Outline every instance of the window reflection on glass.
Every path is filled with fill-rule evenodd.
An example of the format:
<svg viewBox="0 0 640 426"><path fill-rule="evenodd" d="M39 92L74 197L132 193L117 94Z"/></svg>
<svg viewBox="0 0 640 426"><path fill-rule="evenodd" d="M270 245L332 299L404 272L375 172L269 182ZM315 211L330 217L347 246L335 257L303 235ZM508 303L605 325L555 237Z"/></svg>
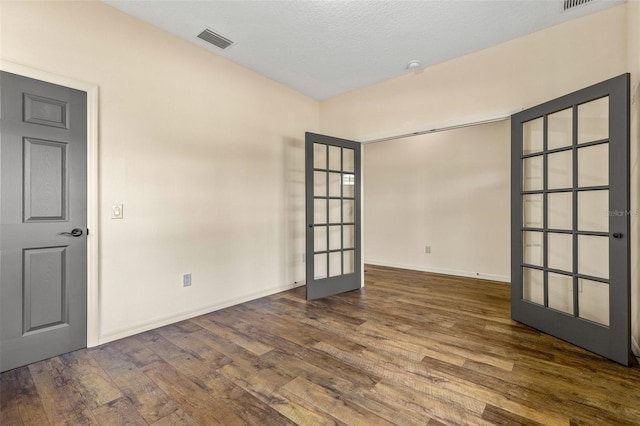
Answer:
<svg viewBox="0 0 640 426"><path fill-rule="evenodd" d="M355 191L354 192L355 186L355 175L351 174L343 174L342 180L343 188L343 197L354 197Z"/></svg>

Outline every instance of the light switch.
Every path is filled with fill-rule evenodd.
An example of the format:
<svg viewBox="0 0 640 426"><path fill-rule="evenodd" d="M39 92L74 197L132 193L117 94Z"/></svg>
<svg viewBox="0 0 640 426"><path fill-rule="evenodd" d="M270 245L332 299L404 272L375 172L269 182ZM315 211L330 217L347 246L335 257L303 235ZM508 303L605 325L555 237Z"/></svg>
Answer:
<svg viewBox="0 0 640 426"><path fill-rule="evenodd" d="M112 207L112 211L111 218L114 219L123 219L123 204L114 204Z"/></svg>

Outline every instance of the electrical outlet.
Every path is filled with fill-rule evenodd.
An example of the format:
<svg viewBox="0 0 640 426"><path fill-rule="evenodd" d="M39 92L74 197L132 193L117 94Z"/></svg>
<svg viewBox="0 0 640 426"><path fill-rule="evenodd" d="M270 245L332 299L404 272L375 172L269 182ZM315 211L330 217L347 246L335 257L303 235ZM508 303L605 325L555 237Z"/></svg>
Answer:
<svg viewBox="0 0 640 426"><path fill-rule="evenodd" d="M302 253L301 259L303 264L304 263L306 262L306 253Z"/></svg>
<svg viewBox="0 0 640 426"><path fill-rule="evenodd" d="M111 218L114 219L123 219L123 204L114 204L112 207Z"/></svg>
<svg viewBox="0 0 640 426"><path fill-rule="evenodd" d="M183 287L186 287L191 286L192 282L191 272L186 274L183 274Z"/></svg>
<svg viewBox="0 0 640 426"><path fill-rule="evenodd" d="M426 254L430 254L431 252L431 246L425 246L425 252Z"/></svg>

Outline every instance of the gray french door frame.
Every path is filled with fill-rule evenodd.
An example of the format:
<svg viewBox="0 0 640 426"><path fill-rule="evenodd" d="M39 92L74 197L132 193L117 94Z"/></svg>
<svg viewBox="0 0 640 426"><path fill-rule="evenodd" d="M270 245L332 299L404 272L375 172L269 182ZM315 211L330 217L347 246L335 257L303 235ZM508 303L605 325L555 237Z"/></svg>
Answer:
<svg viewBox="0 0 640 426"><path fill-rule="evenodd" d="M630 360L630 227L629 120L629 74L625 74L520 112L511 117L512 165L511 268L512 273L511 306L513 319L627 366ZM578 115L580 106L608 97L608 137L584 142L579 141ZM596 147L607 147L609 158L602 163L602 169L608 166L608 185L580 185L578 174L586 172L579 161L581 150ZM607 278L583 274L578 264L582 250L587 251L587 246L578 243L589 240L608 241L608 259L602 258L602 262L608 261L609 272ZM608 194L608 227L595 231L580 229L579 215L588 213L578 198L594 194ZM582 311L583 288L578 285L585 282L600 286L608 296L608 319L599 322L591 320ZM549 147L549 116L564 111L571 117L571 143L564 148ZM550 155L564 153L571 156L571 185L561 189L549 189ZM570 201L570 224L567 229L555 229L550 222L550 199L564 193ZM572 261L571 270L556 270L551 263L557 262L550 253L550 237L566 236L572 250L566 257ZM573 300L573 306L566 306L565 312L554 308L554 301L550 299L550 280L551 276L566 279L571 285L567 292ZM524 153L523 142L524 124L542 119L542 151ZM535 158L542 161L542 187L538 189L525 188L525 161ZM538 226L526 226L524 206L527 196L542 200L542 223ZM537 302L527 300L523 290L526 285L524 275L533 271L542 278L543 292ZM532 264L531 257L526 257L524 236L527 232L541 235L542 256L540 264ZM607 304L603 297L599 303Z"/></svg>
<svg viewBox="0 0 640 426"><path fill-rule="evenodd" d="M361 143L308 132L305 135L306 229L306 293L308 301L360 288L362 283L361 250L361 216Z"/></svg>

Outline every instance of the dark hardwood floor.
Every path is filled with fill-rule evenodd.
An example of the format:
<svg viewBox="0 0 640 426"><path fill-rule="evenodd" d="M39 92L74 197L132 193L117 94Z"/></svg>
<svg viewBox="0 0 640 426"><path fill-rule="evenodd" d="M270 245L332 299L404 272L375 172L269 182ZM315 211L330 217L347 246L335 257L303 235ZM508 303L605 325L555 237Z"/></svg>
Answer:
<svg viewBox="0 0 640 426"><path fill-rule="evenodd" d="M63 424L245 425L330 424L365 425L388 424L409 425L476 424L525 425L640 425L640 368L621 366L510 320L508 284L387 268L368 266L364 290L311 302L304 301L304 287L284 292L93 348L70 353L4 373L0 376L1 426Z"/></svg>

